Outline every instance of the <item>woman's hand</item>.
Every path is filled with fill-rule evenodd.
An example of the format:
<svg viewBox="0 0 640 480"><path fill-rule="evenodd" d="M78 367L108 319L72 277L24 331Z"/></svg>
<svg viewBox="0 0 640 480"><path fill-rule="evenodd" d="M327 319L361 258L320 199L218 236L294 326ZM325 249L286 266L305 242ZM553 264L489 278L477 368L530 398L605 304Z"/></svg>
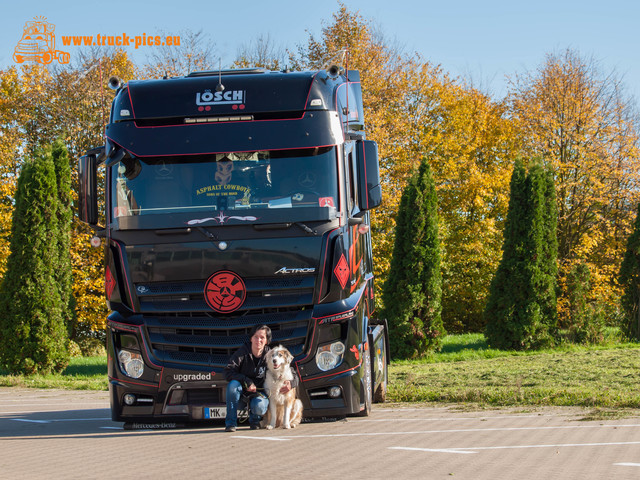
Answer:
<svg viewBox="0 0 640 480"><path fill-rule="evenodd" d="M291 384L289 380L285 380L287 381L284 381L283 385L280 390L281 395L282 394L285 394L289 392L291 389Z"/></svg>
<svg viewBox="0 0 640 480"><path fill-rule="evenodd" d="M257 391L255 383L250 385L246 387L247 392L254 393Z"/></svg>

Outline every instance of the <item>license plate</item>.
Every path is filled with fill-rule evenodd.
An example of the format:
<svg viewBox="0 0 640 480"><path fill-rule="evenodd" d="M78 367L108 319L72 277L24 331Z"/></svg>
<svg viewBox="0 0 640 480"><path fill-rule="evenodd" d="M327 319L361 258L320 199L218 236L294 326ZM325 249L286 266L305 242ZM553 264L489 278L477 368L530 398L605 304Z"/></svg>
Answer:
<svg viewBox="0 0 640 480"><path fill-rule="evenodd" d="M226 406L221 406L219 407L204 407L204 419L225 419L226 415Z"/></svg>

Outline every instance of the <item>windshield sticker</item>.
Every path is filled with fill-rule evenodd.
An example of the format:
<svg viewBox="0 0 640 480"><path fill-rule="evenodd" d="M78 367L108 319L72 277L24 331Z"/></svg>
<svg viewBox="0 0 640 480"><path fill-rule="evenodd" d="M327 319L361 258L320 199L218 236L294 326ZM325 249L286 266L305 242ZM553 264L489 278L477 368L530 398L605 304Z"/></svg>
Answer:
<svg viewBox="0 0 640 480"><path fill-rule="evenodd" d="M322 197L320 198L319 199L319 203L320 207L335 207L334 197Z"/></svg>
<svg viewBox="0 0 640 480"><path fill-rule="evenodd" d="M248 187L240 185L224 184L226 185L210 185L196 189L196 195L217 196L235 196L240 195L244 196L250 194L250 190Z"/></svg>
<svg viewBox="0 0 640 480"><path fill-rule="evenodd" d="M255 221L259 219L254 216L226 216L222 210L217 217L210 217L202 219L193 219L188 221L186 225L196 225L210 221L214 220L215 221L222 225L228 220L249 221Z"/></svg>

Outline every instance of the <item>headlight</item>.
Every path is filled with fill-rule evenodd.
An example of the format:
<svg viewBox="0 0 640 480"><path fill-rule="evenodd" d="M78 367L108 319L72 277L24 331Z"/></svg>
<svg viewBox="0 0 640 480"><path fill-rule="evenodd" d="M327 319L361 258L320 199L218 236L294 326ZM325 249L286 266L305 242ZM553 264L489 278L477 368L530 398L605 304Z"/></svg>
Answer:
<svg viewBox="0 0 640 480"><path fill-rule="evenodd" d="M132 352L125 350L121 350L118 356L120 364L121 369L124 373L130 377L135 378L141 377L144 371L144 363L140 354Z"/></svg>
<svg viewBox="0 0 640 480"><path fill-rule="evenodd" d="M343 359L343 355L345 351L345 345L341 341L319 347L316 354L316 363L319 369L323 371L327 371L335 368L341 364Z"/></svg>

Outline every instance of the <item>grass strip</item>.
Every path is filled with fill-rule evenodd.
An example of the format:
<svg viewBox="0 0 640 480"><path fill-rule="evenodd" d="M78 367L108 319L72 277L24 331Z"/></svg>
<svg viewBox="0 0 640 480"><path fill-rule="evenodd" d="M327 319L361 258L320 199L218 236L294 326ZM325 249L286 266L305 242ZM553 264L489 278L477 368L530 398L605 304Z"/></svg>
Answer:
<svg viewBox="0 0 640 480"><path fill-rule="evenodd" d="M589 348L567 351L519 354L489 358L434 362L406 362L393 364L390 369L388 399L395 402L432 402L463 403L470 402L497 406L530 405L578 406L612 408L640 408L640 345L632 345L625 348L599 349Z"/></svg>
<svg viewBox="0 0 640 480"><path fill-rule="evenodd" d="M0 371L0 385L5 387L12 386L38 388L49 388L79 390L108 390L107 369L107 361L106 356L99 356L97 357L80 357L72 358L68 367L62 372L58 374L38 375L25 376L23 375L11 375L4 371Z"/></svg>

